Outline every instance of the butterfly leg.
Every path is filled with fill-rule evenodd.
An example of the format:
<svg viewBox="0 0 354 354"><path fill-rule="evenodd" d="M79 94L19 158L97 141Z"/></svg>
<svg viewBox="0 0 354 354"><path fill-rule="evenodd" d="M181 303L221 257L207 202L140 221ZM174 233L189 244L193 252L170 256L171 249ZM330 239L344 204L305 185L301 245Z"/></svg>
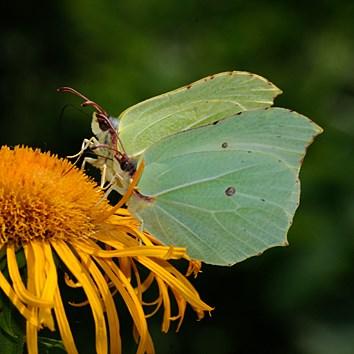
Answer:
<svg viewBox="0 0 354 354"><path fill-rule="evenodd" d="M140 223L139 227L139 231L143 232L144 230L144 221L141 217L137 216L136 217L137 219Z"/></svg>
<svg viewBox="0 0 354 354"><path fill-rule="evenodd" d="M101 180L100 187L103 188L106 181L107 173L107 165L108 164L104 163L101 170Z"/></svg>
<svg viewBox="0 0 354 354"><path fill-rule="evenodd" d="M85 151L89 148L94 148L99 144L98 140L94 137L93 137L89 139L85 138L82 143L82 145L80 151L76 154L68 156L66 157L71 158L77 158L79 159Z"/></svg>

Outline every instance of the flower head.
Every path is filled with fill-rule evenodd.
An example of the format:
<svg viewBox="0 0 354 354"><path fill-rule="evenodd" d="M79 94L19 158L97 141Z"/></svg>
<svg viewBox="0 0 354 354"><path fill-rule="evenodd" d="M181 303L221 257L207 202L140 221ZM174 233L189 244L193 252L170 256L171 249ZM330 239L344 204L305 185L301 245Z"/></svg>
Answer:
<svg viewBox="0 0 354 354"><path fill-rule="evenodd" d="M202 301L196 291L183 274L170 264L171 259L187 258L184 248L162 246L149 235L139 230L139 223L124 209L117 210L108 204L101 189L71 163L55 156L25 147L1 147L0 152L0 256L6 259L6 267L0 270L0 288L26 320L26 335L29 354L37 353L38 330L46 327L53 331L58 327L65 348L69 354L78 352L65 311L60 288L58 284L58 265L63 264L66 270L65 280L68 286L82 288L92 312L95 325L96 351L100 354L121 352L120 324L114 296L118 293L124 301L133 320L135 333L138 343L137 353L154 353L154 347L149 333L146 319L163 307L164 311L162 330L168 331L171 320L179 320L178 328L182 322L187 304L191 305L199 318L212 309ZM154 302L146 303L143 296L155 282L160 294ZM170 293L174 296L178 311L176 315L171 314ZM19 265L19 257L23 252L25 259L24 273ZM198 263L190 262L189 272L198 271ZM139 271L145 267L144 278ZM145 311L155 305L154 311Z"/></svg>

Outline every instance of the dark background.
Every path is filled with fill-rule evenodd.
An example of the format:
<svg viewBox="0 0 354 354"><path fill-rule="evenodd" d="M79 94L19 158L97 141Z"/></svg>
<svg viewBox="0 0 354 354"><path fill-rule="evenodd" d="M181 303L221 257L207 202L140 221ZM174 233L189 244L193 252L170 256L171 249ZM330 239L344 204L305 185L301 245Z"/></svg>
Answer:
<svg viewBox="0 0 354 354"><path fill-rule="evenodd" d="M349 354L354 353L354 136L354 1L223 1L168 1L164 0L138 1L67 0L40 2L11 2L2 9L2 29L0 33L1 93L0 143L9 145L24 144L55 152L62 156L78 152L83 138L90 137L90 110L79 111L79 99L59 94L55 90L58 86L69 85L78 89L116 115L125 108L144 99L178 87L210 74L233 69L250 71L267 77L285 92L275 103L306 114L326 130L310 148L302 169L302 203L289 234L290 247L269 250L265 254L230 268L203 266L203 272L194 282L204 300L216 308L211 317L198 322L190 311L179 333L160 334L158 317L150 321L157 353L236 354ZM92 333L80 320L82 353L94 352L90 344L84 347ZM131 337L130 322L123 311L121 318L124 336ZM131 343L127 340L124 353L132 353Z"/></svg>

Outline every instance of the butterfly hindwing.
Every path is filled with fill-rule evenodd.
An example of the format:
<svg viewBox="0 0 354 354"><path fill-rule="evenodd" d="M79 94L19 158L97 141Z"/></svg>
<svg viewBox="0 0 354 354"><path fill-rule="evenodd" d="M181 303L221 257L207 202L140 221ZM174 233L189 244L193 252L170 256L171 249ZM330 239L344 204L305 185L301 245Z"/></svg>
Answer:
<svg viewBox="0 0 354 354"><path fill-rule="evenodd" d="M143 223L145 229L154 235L164 243L186 247L190 256L212 264L230 265L257 254L272 246L283 245L287 243L286 235L299 202L300 189L298 176L302 161L307 147L321 130L318 126L302 115L279 108L248 111L213 124L173 135L154 144L144 152L145 169L137 188L146 199L136 195L128 202L128 207Z"/></svg>

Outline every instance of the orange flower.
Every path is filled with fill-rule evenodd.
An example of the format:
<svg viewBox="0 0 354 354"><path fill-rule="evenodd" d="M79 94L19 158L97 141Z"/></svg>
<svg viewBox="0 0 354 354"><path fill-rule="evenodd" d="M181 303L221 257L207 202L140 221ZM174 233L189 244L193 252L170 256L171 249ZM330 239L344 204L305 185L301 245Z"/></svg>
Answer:
<svg viewBox="0 0 354 354"><path fill-rule="evenodd" d="M8 266L0 272L0 296L6 295L26 320L26 332L28 354L38 354L37 343L38 331L45 326L54 332L56 323L67 353L78 353L64 308L58 281L57 263L62 262L70 273L66 277L66 284L83 289L92 312L95 324L96 350L98 354L121 353L120 325L114 297L117 292L124 301L133 320L138 344L137 353L154 353L153 343L150 336L146 319L164 307L162 331L168 331L171 320L179 320L178 328L182 322L187 304L191 305L199 318L212 309L201 300L197 292L184 275L169 263L170 259L188 258L184 248L161 246L149 235L140 231L138 222L124 209L115 210L107 202L102 191L86 176L69 162L49 154L23 147L14 148L2 147L0 151L0 253ZM157 284L159 295L153 303L146 303L143 296L153 283ZM18 261L21 252L26 257L26 277L22 276ZM177 315L171 315L170 294L174 296L178 309ZM189 273L199 271L200 263L190 262ZM139 272L142 267L149 271L143 280ZM154 310L146 314L145 309L155 305Z"/></svg>

